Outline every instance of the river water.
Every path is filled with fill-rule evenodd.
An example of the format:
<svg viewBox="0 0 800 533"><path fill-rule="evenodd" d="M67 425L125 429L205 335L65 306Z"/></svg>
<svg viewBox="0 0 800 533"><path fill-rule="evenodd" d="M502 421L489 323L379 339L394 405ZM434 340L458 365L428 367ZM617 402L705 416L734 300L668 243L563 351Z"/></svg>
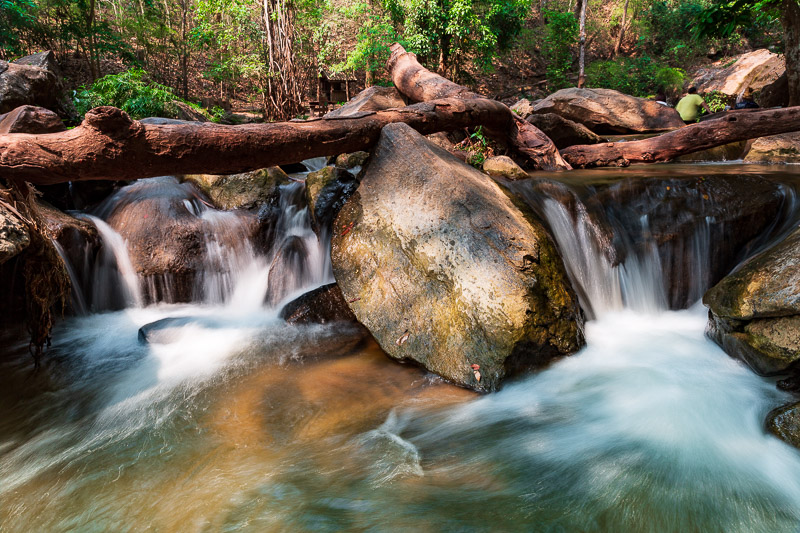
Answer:
<svg viewBox="0 0 800 533"><path fill-rule="evenodd" d="M0 531L611 531L796 532L800 527L800 452L767 435L762 426L766 412L792 398L730 357L703 336L707 311L698 303L685 310L668 311L662 264L645 245L616 265L591 245L588 229L545 201L546 215L592 319L586 325L587 348L536 374L512 380L498 393L481 396L450 385L416 367L393 363L357 329L346 325L289 326L277 317L281 304L264 303L270 280L228 257L234 276L194 304L145 304L132 293L125 309L68 318L59 324L43 370L35 375L25 346L12 331L3 338L6 355L0 362ZM736 165L707 167L692 165L573 174L569 177L607 180L688 171L732 177L758 172L784 184L783 218L770 229L774 237L797 222L793 187L800 173L788 167L775 172ZM138 343L139 327L168 317L180 317L157 343ZM310 288L327 281L329 267L323 252L306 255L316 266L301 283ZM703 237L707 220L700 220L693 264L706 264L713 247ZM298 291L295 285L265 301L285 301ZM646 235L650 222L643 219L627 232ZM272 259L248 252L251 261L264 267ZM287 234L303 229L289 223Z"/></svg>

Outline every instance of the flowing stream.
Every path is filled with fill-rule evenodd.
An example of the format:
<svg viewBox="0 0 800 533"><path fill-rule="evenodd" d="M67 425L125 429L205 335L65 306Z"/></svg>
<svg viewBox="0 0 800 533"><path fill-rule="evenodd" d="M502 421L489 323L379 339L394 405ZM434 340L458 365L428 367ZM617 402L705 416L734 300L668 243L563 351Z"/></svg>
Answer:
<svg viewBox="0 0 800 533"><path fill-rule="evenodd" d="M498 393L480 396L448 384L418 368L392 362L357 329L344 325L289 326L277 317L283 301L331 279L327 244L312 239L306 210L289 201L282 204L274 250L261 255L248 245L230 246L224 230L232 215L194 206L211 229L205 240L213 266L200 282L206 289L189 304L146 303L144 280L129 279L126 242L95 218L110 255L100 259L124 282L125 308L98 312L99 300L88 298L96 312L59 323L42 372L34 374L24 341L10 332L3 340L8 355L0 360L0 531L411 531L796 532L800 527L800 453L764 432L763 421L767 411L792 399L704 338L707 311L698 302L683 310L670 310L669 266L676 263L658 239L653 220L632 204L600 206L624 253L611 258L590 221L598 208L581 202L588 181L607 183L665 173L708 172L734 179L760 172L779 184L781 202L773 223L751 244L750 254L798 224L795 190L800 174L790 168L769 172L739 165L675 167L570 173L581 185L556 175L542 176L577 193L579 208L568 213L553 195L533 194L534 181L511 186L548 220L588 315L585 349L540 372L511 381ZM717 251L718 213L696 217L680 252L693 279L681 285L694 303L707 287ZM304 241L298 268L304 275L271 269L282 243L294 236ZM139 343L138 328L161 320L151 343Z"/></svg>

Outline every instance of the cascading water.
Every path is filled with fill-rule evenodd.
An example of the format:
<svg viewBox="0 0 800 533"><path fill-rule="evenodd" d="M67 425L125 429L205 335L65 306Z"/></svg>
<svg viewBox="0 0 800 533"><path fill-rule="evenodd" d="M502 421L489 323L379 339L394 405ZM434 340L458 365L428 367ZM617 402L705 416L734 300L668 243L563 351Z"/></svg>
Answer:
<svg viewBox="0 0 800 533"><path fill-rule="evenodd" d="M586 326L587 348L484 398L450 386L416 368L391 362L372 344L359 345L360 335L342 326L288 326L276 319L276 302L330 278L324 242L315 253L308 220L296 196L302 183L284 189L273 248L262 256L242 246L229 256L225 237L205 237L210 261L201 304L160 304L67 319L56 331L46 373L24 381L28 360L20 343L17 357L0 362L0 529L11 531L153 530L165 531L521 531L662 531L795 532L800 524L800 453L764 432L764 414L789 398L704 338L705 310L699 305L676 311L676 286L694 303L726 259L729 268L797 223L793 191L798 177L790 168L779 175L780 187L763 187L775 207L768 220L755 212L744 224L760 224L757 235L736 246L749 250L740 256L725 248L732 222L715 205L721 203L705 185L676 192L679 183L647 181L647 195L615 198L626 177L646 179L641 169L569 175L596 179L610 186L588 187L554 177L559 194L542 193L543 179L510 186L547 220L590 320ZM666 233L657 212L665 197L696 196L686 213L673 213L681 232ZM136 339L141 325L168 318L175 331L161 330L163 342L140 344ZM270 267L295 264L304 257L303 275L275 284ZM204 207L195 213L223 234L234 219ZM717 171L733 179L746 179L748 169L729 165Z"/></svg>

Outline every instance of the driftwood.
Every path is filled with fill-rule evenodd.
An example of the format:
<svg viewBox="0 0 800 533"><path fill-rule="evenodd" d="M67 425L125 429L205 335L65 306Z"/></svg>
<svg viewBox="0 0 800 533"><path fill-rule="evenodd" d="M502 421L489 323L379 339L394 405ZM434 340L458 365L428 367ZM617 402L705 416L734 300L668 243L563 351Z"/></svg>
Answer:
<svg viewBox="0 0 800 533"><path fill-rule="evenodd" d="M421 65L414 54L408 53L400 44L396 43L391 46L391 55L387 65L396 88L411 100L422 102L437 100L443 98L455 98L467 101L478 101L493 102L497 108L499 116L494 124L485 126L490 136L510 147L525 158L530 168L541 170L566 170L571 168L561 156L551 139L537 128L521 119L506 106L496 101L487 99L473 92L468 89L430 71Z"/></svg>
<svg viewBox="0 0 800 533"><path fill-rule="evenodd" d="M772 109L742 113L732 112L721 117L694 124L651 138L633 141L572 146L564 149L561 154L573 167L580 168L607 166L626 166L632 163L659 162L669 161L679 156L708 149L725 144L755 138L800 130L800 106L781 109Z"/></svg>
<svg viewBox="0 0 800 533"><path fill-rule="evenodd" d="M493 131L506 125L506 105L487 99L446 98L390 110L363 113L343 118L321 118L304 121L230 126L207 123L193 123L154 125L131 120L127 114L113 107L101 107L88 112L82 124L74 129L58 133L39 135L17 133L0 135L0 177L43 185L71 181L100 179L129 180L164 175L203 173L233 174L315 157L370 149L376 142L384 125L395 122L404 122L423 134L481 125Z"/></svg>

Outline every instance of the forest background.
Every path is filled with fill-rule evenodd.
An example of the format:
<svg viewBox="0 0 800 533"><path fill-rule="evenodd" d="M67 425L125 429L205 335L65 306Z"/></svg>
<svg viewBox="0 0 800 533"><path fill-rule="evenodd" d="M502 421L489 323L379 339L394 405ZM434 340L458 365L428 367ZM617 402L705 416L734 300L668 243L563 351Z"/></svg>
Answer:
<svg viewBox="0 0 800 533"><path fill-rule="evenodd" d="M53 50L61 66L67 86L79 113L97 105L117 105L136 117L173 115L170 102L183 99L218 121L229 107L262 111L266 120L283 120L303 115L306 103L314 99L318 74L348 73L357 78L359 87L389 83L384 67L390 42L398 41L416 54L424 65L479 92L500 99L524 96L534 98L577 83L579 70L585 68L585 86L616 89L635 96L650 96L660 89L677 96L694 66L761 47L781 54L786 47L788 31L781 10L781 2L797 7L794 0L351 0L0 0L0 59L7 60L44 50Z"/></svg>

